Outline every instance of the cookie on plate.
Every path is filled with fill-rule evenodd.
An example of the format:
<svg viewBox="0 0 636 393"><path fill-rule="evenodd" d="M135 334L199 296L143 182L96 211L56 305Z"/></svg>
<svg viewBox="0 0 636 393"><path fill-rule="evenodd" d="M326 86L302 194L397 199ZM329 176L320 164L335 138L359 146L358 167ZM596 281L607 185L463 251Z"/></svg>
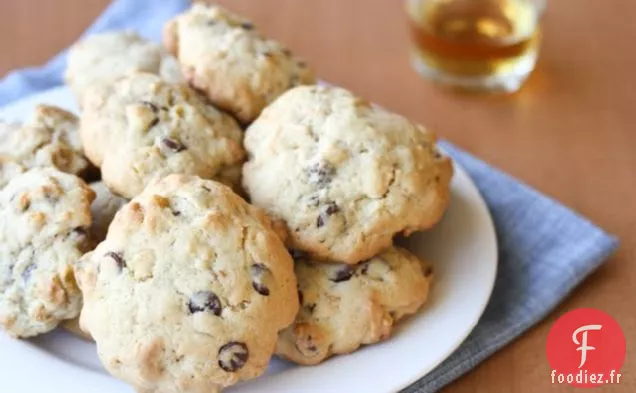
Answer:
<svg viewBox="0 0 636 393"><path fill-rule="evenodd" d="M317 259L340 261L351 264L372 257L391 245L393 236L400 232L407 234L432 227L441 217L449 201L449 184L452 174L451 161L438 152L434 134L400 116L368 103L339 87L305 86L290 90L268 107L246 131L245 147L251 158L243 167L243 186L254 204L263 208L274 217L287 222L292 247L310 252Z"/></svg>
<svg viewBox="0 0 636 393"><path fill-rule="evenodd" d="M89 246L88 231L91 221L89 207L95 195L77 176L63 173L53 168L35 168L13 178L0 193L0 325L8 334L18 337L29 337L52 330L63 320L76 317L81 309L82 297L77 286L73 270L76 263Z"/></svg>
<svg viewBox="0 0 636 393"><path fill-rule="evenodd" d="M69 51L65 80L75 94L81 105L83 96L87 88L96 84L109 83L118 78L131 72L140 71L157 74L169 82L179 82L183 80L177 60L164 48L158 44L147 40L132 31L116 31L92 35L83 39L71 47Z"/></svg>
<svg viewBox="0 0 636 393"><path fill-rule="evenodd" d="M164 44L178 58L182 68L182 73L191 85L205 93L214 104L232 113L241 123L246 124L256 118L262 109L291 87L303 84L315 84L315 78L304 62L293 55L289 50L276 41L262 37L251 22L220 7L196 3L187 11L168 22L164 28Z"/></svg>
<svg viewBox="0 0 636 393"><path fill-rule="evenodd" d="M128 200L112 193L102 181L93 183L88 186L95 192L96 196L90 208L92 217L92 224L90 229L90 233L92 240L98 243L105 239L109 226L118 210L129 201Z"/></svg>
<svg viewBox="0 0 636 393"><path fill-rule="evenodd" d="M263 373L275 348L278 332L293 322L298 309L297 291L292 259L263 212L247 203L221 183L184 175L172 175L153 183L117 213L105 240L79 264L78 275L85 300L79 323L96 341L100 358L108 371L143 392L214 393L241 380L253 378Z"/></svg>
<svg viewBox="0 0 636 393"><path fill-rule="evenodd" d="M415 313L427 299L432 278L431 267L406 250L396 247L392 247L380 254L358 265L317 263L302 257L296 260L295 269L297 277L301 307L294 324L281 332L277 347L277 354L294 362L307 365L316 364L333 355L350 353L364 344L372 344L388 338L391 334L395 323L407 315Z"/></svg>
<svg viewBox="0 0 636 393"><path fill-rule="evenodd" d="M122 197L131 198L139 194L152 179L175 173L189 174L211 179L228 169L243 162L242 131L234 119L209 104L193 90L185 85L168 83L158 76L147 73L132 73L109 85L97 85L86 92L81 118L80 133L86 155L96 165L101 167L102 179L107 186Z"/></svg>
<svg viewBox="0 0 636 393"><path fill-rule="evenodd" d="M16 124L0 123L0 159L4 162L12 161L26 169L38 167L52 166L63 172L74 174L86 178L92 176L94 169L90 163L84 156L78 132L79 120L74 114L57 107L46 105L38 105L35 109L30 120L23 124ZM6 173L16 173L14 164L13 169ZM10 179L4 174L2 178Z"/></svg>

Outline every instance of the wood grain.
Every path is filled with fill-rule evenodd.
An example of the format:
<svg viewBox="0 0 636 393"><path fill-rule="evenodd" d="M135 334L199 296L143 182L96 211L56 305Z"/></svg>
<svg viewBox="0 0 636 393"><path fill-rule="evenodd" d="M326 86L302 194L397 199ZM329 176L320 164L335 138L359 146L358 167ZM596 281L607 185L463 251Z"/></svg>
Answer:
<svg viewBox="0 0 636 393"><path fill-rule="evenodd" d="M439 134L569 206L621 238L622 244L617 254L613 257L544 322L445 390L453 393L570 392L570 387L550 385L550 369L545 357L545 343L548 330L558 316L577 307L598 307L614 316L624 329L628 342L628 353L620 385L600 387L595 392L636 392L636 309L634 305L634 289L636 285L636 216L633 199L636 194L636 89L633 81L636 3L632 0L564 0L550 2L545 19L545 39L537 71L521 92L509 97L486 97L454 94L431 85L412 70L407 59L409 42L401 1L373 0L222 0L223 4L250 17L269 35L282 41L307 59L323 79L347 87L368 98L427 125ZM3 54L0 58L0 75L11 69L40 63L73 41L106 4L106 0L23 0L19 1L0 0L0 24L5 29L0 39Z"/></svg>

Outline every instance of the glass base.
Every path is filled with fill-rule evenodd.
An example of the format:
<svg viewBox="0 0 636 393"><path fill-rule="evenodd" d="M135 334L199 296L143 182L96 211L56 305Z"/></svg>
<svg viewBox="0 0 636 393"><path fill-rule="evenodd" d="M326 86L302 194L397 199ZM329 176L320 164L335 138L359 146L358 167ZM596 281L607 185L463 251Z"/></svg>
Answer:
<svg viewBox="0 0 636 393"><path fill-rule="evenodd" d="M412 56L412 62L415 69L422 75L428 79L450 88L461 90L474 92L495 93L512 93L518 91L527 79L535 67L537 56L535 51L518 60L515 65L505 72L500 72L494 75L480 76L469 76L452 74L430 66L415 52Z"/></svg>

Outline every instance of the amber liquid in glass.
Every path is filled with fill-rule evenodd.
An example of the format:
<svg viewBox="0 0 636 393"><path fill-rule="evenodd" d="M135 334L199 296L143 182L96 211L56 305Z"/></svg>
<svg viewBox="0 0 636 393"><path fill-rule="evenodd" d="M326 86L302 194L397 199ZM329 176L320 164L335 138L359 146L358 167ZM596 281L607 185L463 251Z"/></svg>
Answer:
<svg viewBox="0 0 636 393"><path fill-rule="evenodd" d="M478 89L482 84L502 79L505 85L505 78L520 79L511 81L511 90L517 88L534 66L540 33L537 21L539 11L533 1L517 0L431 0L411 3L409 7L411 30L415 46L414 51L416 66L434 78L466 82L468 88L472 82Z"/></svg>

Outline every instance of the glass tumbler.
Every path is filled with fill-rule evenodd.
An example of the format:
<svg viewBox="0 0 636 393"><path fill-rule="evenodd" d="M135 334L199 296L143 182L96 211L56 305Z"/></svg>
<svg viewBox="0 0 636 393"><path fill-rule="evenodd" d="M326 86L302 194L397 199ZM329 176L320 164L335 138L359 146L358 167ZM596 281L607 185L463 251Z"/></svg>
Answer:
<svg viewBox="0 0 636 393"><path fill-rule="evenodd" d="M547 0L405 0L413 42L412 56L414 67L426 77L442 84L463 90L494 92L513 92L519 89L535 67L541 38L540 21Z"/></svg>

